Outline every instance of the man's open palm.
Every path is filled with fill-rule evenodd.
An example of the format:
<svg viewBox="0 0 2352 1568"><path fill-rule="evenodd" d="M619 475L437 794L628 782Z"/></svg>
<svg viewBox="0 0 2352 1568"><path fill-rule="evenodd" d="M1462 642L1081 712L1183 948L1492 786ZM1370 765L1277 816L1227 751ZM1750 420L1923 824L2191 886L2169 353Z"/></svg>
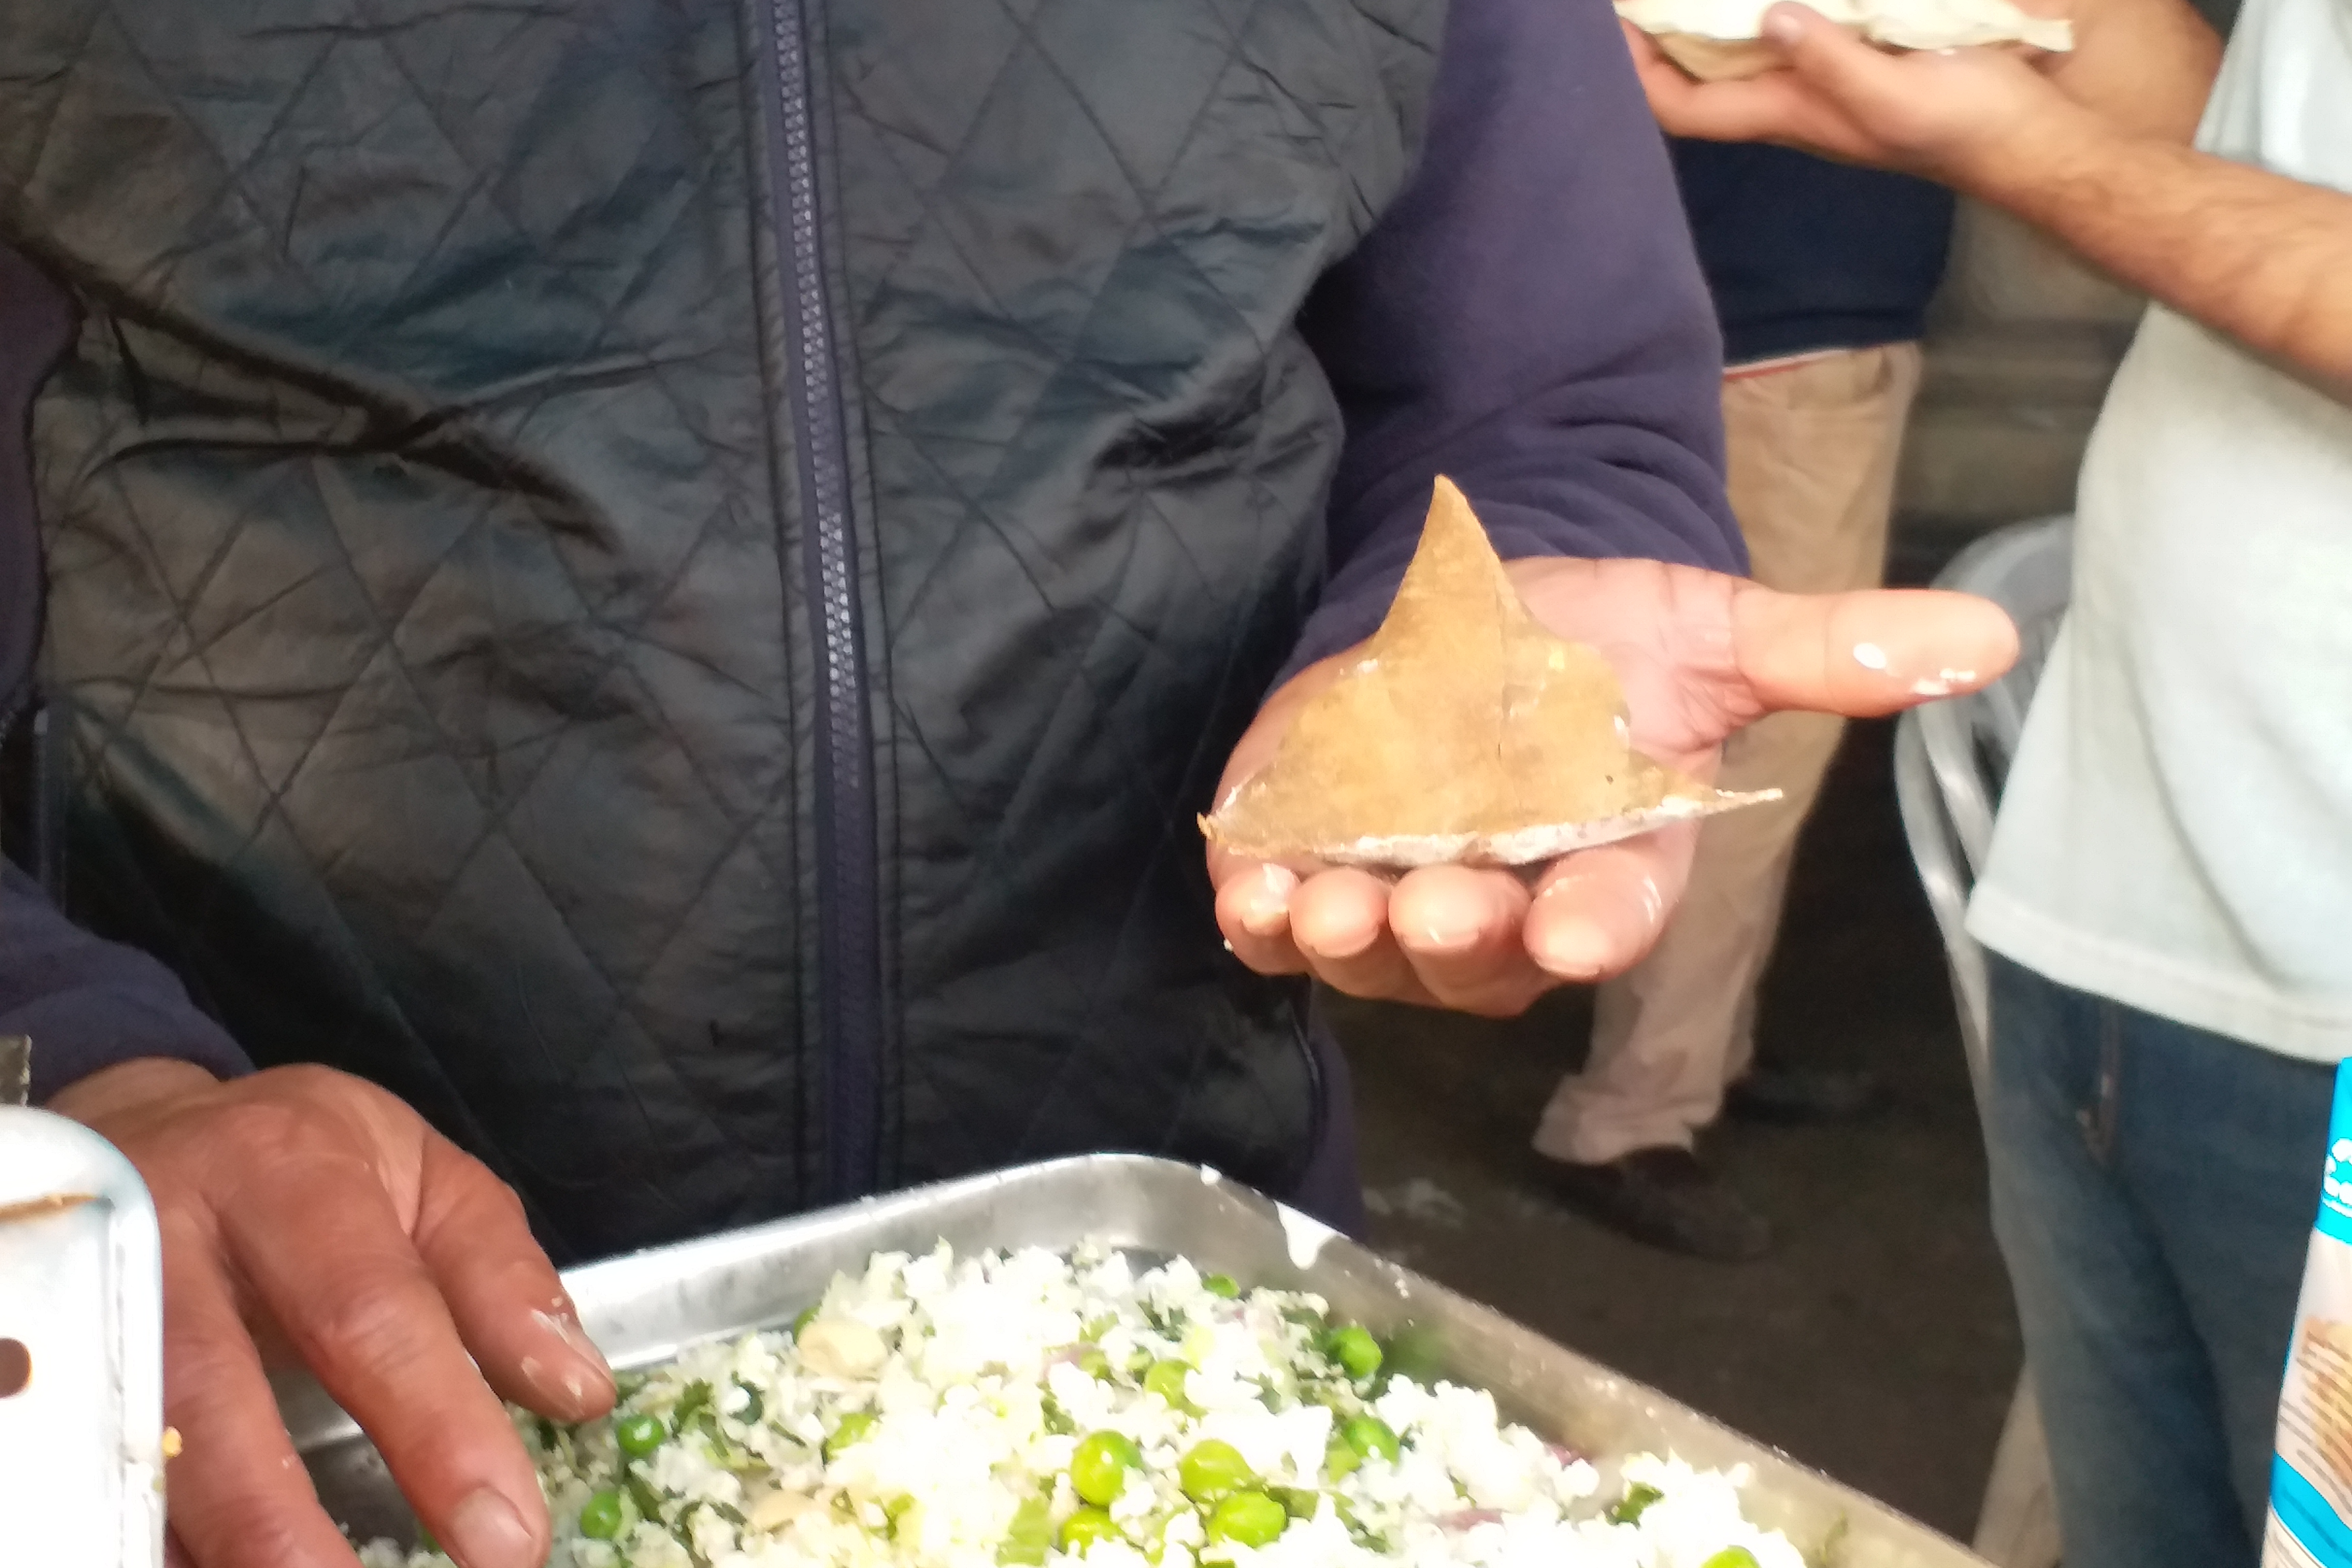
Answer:
<svg viewBox="0 0 2352 1568"><path fill-rule="evenodd" d="M1598 647L1623 681L1635 748L1688 773L1709 777L1723 740L1769 711L1803 709L1859 717L1885 715L1939 695L1973 690L2000 677L2016 658L2016 631L2000 609L1982 600L1945 593L1879 591L1814 596L1783 595L1725 574L1647 562L1547 559L1513 562L1507 569L1529 609L1553 633ZM1212 847L1219 924L1238 958L1262 973L1311 973L1345 993L1509 1016L1561 983L1595 981L1628 969L1654 944L1686 881L1698 825L1687 824L1566 857L1526 877L1508 870L1433 866L1392 881L1364 870L1333 868L1305 876ZM1234 751L1218 797L1268 763L1297 711L1355 658L1351 652L1318 663L1276 691Z"/></svg>

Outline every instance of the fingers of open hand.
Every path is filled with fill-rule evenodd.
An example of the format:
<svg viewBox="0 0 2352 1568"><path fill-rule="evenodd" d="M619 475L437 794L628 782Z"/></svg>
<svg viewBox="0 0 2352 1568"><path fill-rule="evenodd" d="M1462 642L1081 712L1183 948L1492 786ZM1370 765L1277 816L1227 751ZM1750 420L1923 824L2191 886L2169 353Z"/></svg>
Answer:
<svg viewBox="0 0 2352 1568"><path fill-rule="evenodd" d="M1513 872L1440 865L1410 872L1391 891L1388 912L1390 929L1422 992L1441 1006L1491 1016L1515 1016L1559 982L1531 961L1522 934L1532 896L1527 883Z"/></svg>
<svg viewBox="0 0 2352 1568"><path fill-rule="evenodd" d="M184 1449L166 1470L171 1529L184 1562L195 1568L352 1568L357 1559L320 1505L288 1436L259 1359L243 1324L212 1236L189 1214L163 1211L166 1419L183 1435Z"/></svg>
<svg viewBox="0 0 2352 1568"><path fill-rule="evenodd" d="M1655 943L1686 885L1698 831L1697 824L1682 824L1639 837L1575 854L1552 864L1538 880L1524 930L1527 951L1546 972L1561 982L1592 983L1621 973L1639 962Z"/></svg>
<svg viewBox="0 0 2352 1568"><path fill-rule="evenodd" d="M239 1182L216 1211L229 1255L323 1385L371 1436L419 1515L465 1568L536 1568L548 1551L549 1523L533 1469L497 1397L472 1363L448 1309L367 1158L335 1142L331 1123L271 1115L274 1107L219 1127L250 1151Z"/></svg>
<svg viewBox="0 0 2352 1568"><path fill-rule="evenodd" d="M1293 942L1289 902L1301 879L1283 867L1242 859L1213 849L1211 854L1212 875L1217 887L1216 917L1229 949L1251 970L1266 974L1295 974L1307 972L1307 962Z"/></svg>
<svg viewBox="0 0 2352 1568"><path fill-rule="evenodd" d="M1759 705L1766 710L1793 709L1868 717L1895 712L1927 700L1979 689L2005 673L2017 658L2016 627L1997 605L1974 596L1943 592L1878 590L1831 595L1787 595L1752 585L1742 589L1732 607L1736 657L1741 674Z"/></svg>
<svg viewBox="0 0 2352 1568"><path fill-rule="evenodd" d="M1347 994L1374 999L1427 1001L1387 923L1391 883L1365 870L1344 868L1318 871L1302 881L1290 900L1290 930L1297 948L1316 977Z"/></svg>
<svg viewBox="0 0 2352 1568"><path fill-rule="evenodd" d="M518 1198L488 1167L435 1134L425 1151L415 1247L484 1376L501 1396L561 1420L588 1420L610 1409L615 1392L610 1367L584 1333L557 1273L531 1236Z"/></svg>
<svg viewBox="0 0 2352 1568"><path fill-rule="evenodd" d="M1521 880L1508 872L1438 866L1412 871L1393 884L1363 869L1324 870L1304 880L1291 900L1291 928L1297 950L1317 977L1342 993L1367 998L1409 1002L1496 1016L1515 1016L1556 983L1529 962L1519 935L1530 896Z"/></svg>
<svg viewBox="0 0 2352 1568"><path fill-rule="evenodd" d="M1276 868L1286 891L1256 890L1278 913L1265 918L1274 933L1250 939L1276 955L1260 963L1236 941L1235 952L1264 973L1307 973L1348 995L1440 1006L1491 1016L1514 1016L1559 984L1594 982L1623 972L1647 953L1683 892L1696 839L1697 825L1684 825L1567 858L1547 868L1532 887L1512 872L1453 866L1415 869L1393 883L1358 868L1326 869L1300 880Z"/></svg>
<svg viewBox="0 0 2352 1568"><path fill-rule="evenodd" d="M1663 128L1678 136L1723 142L1773 142L1799 145L1840 156L1867 161L1868 147L1838 100L1796 69L1783 68L1736 79L1698 81L1664 55L1655 43L1631 24L1622 22L1649 106ZM1828 28L1843 40L1842 29Z"/></svg>

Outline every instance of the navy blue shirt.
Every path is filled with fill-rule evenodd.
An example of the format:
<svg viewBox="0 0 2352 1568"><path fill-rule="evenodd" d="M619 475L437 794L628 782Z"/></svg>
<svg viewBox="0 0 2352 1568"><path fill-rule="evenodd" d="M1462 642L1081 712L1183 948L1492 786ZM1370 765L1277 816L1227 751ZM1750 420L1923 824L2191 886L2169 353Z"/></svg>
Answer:
<svg viewBox="0 0 2352 1568"><path fill-rule="evenodd" d="M1720 318L1728 362L1735 364L1799 353L1915 341L1923 336L1925 310L1944 273L1950 236L1954 199L1946 189L1914 178L1843 165L1774 146L1675 141L1672 155L1697 249Z"/></svg>
<svg viewBox="0 0 2352 1568"><path fill-rule="evenodd" d="M1303 634L1291 668L1346 647L1372 632L1392 599L1440 472L1462 484L1504 556L1641 557L1744 573L1746 554L1723 492L1719 337L1667 161L1608 0L1455 0L1440 58L1420 168L1361 246L1323 275L1301 320L1344 416L1346 439L1328 511L1329 579ZM0 1032L35 1035L37 1093L134 1055L180 1056L226 1074L244 1067L236 1048L152 961L76 931L21 875L0 877ZM57 340L66 315L29 269L0 254L0 621L26 628L37 587L30 489L21 459L5 450L22 436L34 377L28 344ZM30 640L0 626L0 703L23 678Z"/></svg>

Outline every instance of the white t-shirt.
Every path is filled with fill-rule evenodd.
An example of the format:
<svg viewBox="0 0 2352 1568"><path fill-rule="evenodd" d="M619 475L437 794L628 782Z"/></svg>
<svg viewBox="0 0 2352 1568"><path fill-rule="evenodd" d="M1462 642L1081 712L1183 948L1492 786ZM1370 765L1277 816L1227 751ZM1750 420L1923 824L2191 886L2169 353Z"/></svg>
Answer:
<svg viewBox="0 0 2352 1568"><path fill-rule="evenodd" d="M2229 341L2159 307L2150 310L2112 389L2081 475L2073 604L2033 704L2001 807L1991 859L1974 899L1969 929L1986 945L2064 984L2295 1057L2332 1062L2352 1054L2352 407L2255 359ZM2250 0L2199 136L2204 149L2310 183L2352 192L2352 0Z"/></svg>

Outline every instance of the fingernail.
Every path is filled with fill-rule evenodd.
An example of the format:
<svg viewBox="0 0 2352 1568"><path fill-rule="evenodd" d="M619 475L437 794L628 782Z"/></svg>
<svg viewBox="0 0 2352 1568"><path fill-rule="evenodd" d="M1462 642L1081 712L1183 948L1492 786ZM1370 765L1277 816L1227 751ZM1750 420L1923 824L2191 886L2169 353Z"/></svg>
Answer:
<svg viewBox="0 0 2352 1568"><path fill-rule="evenodd" d="M1265 937L1279 933L1287 922L1288 915L1286 905L1279 903L1268 904L1259 901L1245 908L1241 918L1244 929L1252 935Z"/></svg>
<svg viewBox="0 0 2352 1568"><path fill-rule="evenodd" d="M1250 934L1264 937L1279 934L1289 922L1288 900L1299 883L1297 875L1283 868L1266 863L1258 868L1257 884L1241 916L1242 925Z"/></svg>
<svg viewBox="0 0 2352 1568"><path fill-rule="evenodd" d="M1462 928L1447 927L1433 923L1423 928L1412 944L1417 951L1440 954L1456 953L1475 946L1482 933L1475 926Z"/></svg>
<svg viewBox="0 0 2352 1568"><path fill-rule="evenodd" d="M541 1562L538 1542L515 1508L499 1492L485 1487L467 1495L452 1512L441 1540L463 1568L537 1568Z"/></svg>
<svg viewBox="0 0 2352 1568"><path fill-rule="evenodd" d="M562 1405L577 1418L584 1418L617 1388L607 1361L568 1311L551 1312L534 1310L533 1319L563 1343L572 1353L553 1368L535 1357L524 1356L520 1364L523 1376L551 1402L569 1402Z"/></svg>
<svg viewBox="0 0 2352 1568"><path fill-rule="evenodd" d="M1803 20L1785 6L1776 6L1767 14L1764 22L1764 30L1767 37L1776 43L1786 45L1794 44L1801 39L1804 30Z"/></svg>
<svg viewBox="0 0 2352 1568"><path fill-rule="evenodd" d="M1359 928L1339 932L1299 931L1297 939L1301 946L1320 956L1342 960L1354 957L1368 950L1380 934L1376 929Z"/></svg>
<svg viewBox="0 0 2352 1568"><path fill-rule="evenodd" d="M1614 955L1614 945L1602 927L1587 920L1573 920L1545 932L1535 947L1534 955L1538 963L1549 973L1572 980L1592 980L1600 975Z"/></svg>
<svg viewBox="0 0 2352 1568"><path fill-rule="evenodd" d="M534 1311L534 1317L560 1338L572 1349L609 1379L611 1375L609 1363L570 1312Z"/></svg>
<svg viewBox="0 0 2352 1568"><path fill-rule="evenodd" d="M585 1419L592 1408L590 1377L576 1362L567 1359L560 1368L551 1366L528 1354L520 1359L520 1369L523 1377L547 1403L541 1408L568 1414L572 1419Z"/></svg>

